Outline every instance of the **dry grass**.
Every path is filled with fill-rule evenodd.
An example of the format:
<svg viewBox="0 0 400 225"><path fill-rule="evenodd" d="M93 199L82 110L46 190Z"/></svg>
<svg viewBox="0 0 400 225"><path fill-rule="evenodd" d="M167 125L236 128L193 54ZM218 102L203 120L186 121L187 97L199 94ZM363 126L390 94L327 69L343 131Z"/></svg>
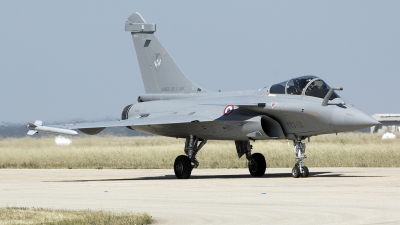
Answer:
<svg viewBox="0 0 400 225"><path fill-rule="evenodd" d="M179 155L183 154L184 140L164 137L116 137L112 136L106 137L92 136L94 137L74 138L71 146L56 146L53 138L43 138L37 139L28 137L7 139L0 140L0 168L99 168L140 168L144 169L157 168L172 168L175 158ZM312 167L400 167L400 139L390 140L382 140L381 135L373 134L344 133L336 135L324 135L311 138L311 142L307 144L306 154L309 158L305 160L306 165ZM247 161L244 157L238 159L233 141L209 141L196 157L200 163L200 168L247 168ZM253 152L262 152L267 160L268 167L292 167L295 163L292 143L284 140L257 141L253 143Z"/></svg>
<svg viewBox="0 0 400 225"><path fill-rule="evenodd" d="M77 224L77 225L90 224L102 225L109 224L121 225L136 224L152 224L152 219L149 215L145 214L119 213L101 211L79 210L59 210L36 208L27 208L7 207L5 208L0 208L0 225L17 224L28 224L32 225L47 224L68 225Z"/></svg>

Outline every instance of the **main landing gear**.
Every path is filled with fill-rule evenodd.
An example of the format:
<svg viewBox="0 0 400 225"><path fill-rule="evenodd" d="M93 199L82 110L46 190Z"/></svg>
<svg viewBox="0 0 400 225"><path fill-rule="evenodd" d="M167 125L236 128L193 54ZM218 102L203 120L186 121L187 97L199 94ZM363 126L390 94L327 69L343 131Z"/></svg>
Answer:
<svg viewBox="0 0 400 225"><path fill-rule="evenodd" d="M184 152L185 150L186 155L181 155L176 158L174 164L174 173L178 179L188 179L190 176L193 168L198 168L199 163L196 159L196 155L207 142L207 140L198 138L198 137L190 134L190 138L186 138L185 147ZM262 154L258 153L251 154L252 147L249 141L235 141L237 151L239 158L245 154L248 161L248 166L250 174L255 177L260 177L264 175L266 168L266 162L264 157Z"/></svg>
<svg viewBox="0 0 400 225"><path fill-rule="evenodd" d="M265 158L261 153L257 153L251 154L252 146L249 141L235 141L236 149L237 149L238 157L241 158L241 156L245 154L247 159L248 159L248 166L250 174L254 177L260 177L264 175L266 168L266 162Z"/></svg>
<svg viewBox="0 0 400 225"><path fill-rule="evenodd" d="M202 147L206 144L207 140L200 139L196 136L190 135L190 137L186 139L185 147L184 152L185 150L186 155L181 155L176 158L174 164L174 170L175 174L178 179L188 179L190 176L193 168L197 168L199 164L195 157L198 152Z"/></svg>
<svg viewBox="0 0 400 225"><path fill-rule="evenodd" d="M303 160L308 157L306 157L305 152L306 147L305 143L300 142L304 139L302 137L298 137L296 138L298 139L293 141L294 146L294 150L297 162L296 163L292 170L292 174L294 178L304 177L308 177L309 175L309 171L307 167L305 166L303 166Z"/></svg>

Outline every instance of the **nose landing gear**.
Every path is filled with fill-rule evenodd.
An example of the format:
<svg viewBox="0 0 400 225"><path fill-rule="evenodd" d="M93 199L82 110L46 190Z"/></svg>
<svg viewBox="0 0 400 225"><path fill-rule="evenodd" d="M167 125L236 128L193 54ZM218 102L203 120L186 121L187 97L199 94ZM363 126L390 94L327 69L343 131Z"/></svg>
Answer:
<svg viewBox="0 0 400 225"><path fill-rule="evenodd" d="M293 141L294 146L294 150L297 162L296 163L292 170L292 174L294 178L304 177L304 178L309 176L309 171L307 167L305 166L303 166L303 160L308 157L306 157L305 152L306 147L305 143L302 143L302 137L298 137L296 138L298 139Z"/></svg>

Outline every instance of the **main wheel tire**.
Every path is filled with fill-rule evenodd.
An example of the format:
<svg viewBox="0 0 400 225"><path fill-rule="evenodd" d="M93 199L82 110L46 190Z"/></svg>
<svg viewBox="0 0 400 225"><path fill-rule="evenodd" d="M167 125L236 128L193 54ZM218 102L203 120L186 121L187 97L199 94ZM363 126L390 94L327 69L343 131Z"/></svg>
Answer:
<svg viewBox="0 0 400 225"><path fill-rule="evenodd" d="M304 166L303 165L302 170L301 176L305 178L309 176L309 172L308 167Z"/></svg>
<svg viewBox="0 0 400 225"><path fill-rule="evenodd" d="M248 166L250 174L254 177L260 177L264 175L266 168L266 161L264 156L260 153L256 153L252 154L248 162Z"/></svg>
<svg viewBox="0 0 400 225"><path fill-rule="evenodd" d="M191 174L192 168L191 162L188 156L184 155L180 155L175 159L174 166L174 172L177 178L180 179L187 179L189 178Z"/></svg>
<svg viewBox="0 0 400 225"><path fill-rule="evenodd" d="M301 174L300 169L298 166L294 166L296 167L293 167L292 172L293 177L295 178L299 178Z"/></svg>

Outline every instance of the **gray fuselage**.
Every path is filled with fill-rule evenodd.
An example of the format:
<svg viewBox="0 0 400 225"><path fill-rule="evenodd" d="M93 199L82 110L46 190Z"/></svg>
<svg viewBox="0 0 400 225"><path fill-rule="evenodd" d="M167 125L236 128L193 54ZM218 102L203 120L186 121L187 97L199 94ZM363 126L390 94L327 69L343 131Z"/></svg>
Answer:
<svg viewBox="0 0 400 225"><path fill-rule="evenodd" d="M369 119L369 116L347 104L340 98L335 99L326 106L320 106L323 99L304 95L276 94L269 94L269 88L263 88L258 90L231 92L203 93L195 94L169 95L149 94L138 97L143 101L133 105L129 112L129 118L141 118L145 120L154 117L162 117L167 121L169 117L178 118L190 118L187 123L179 122L175 123L135 126L135 130L141 131L158 135L181 138L187 138L189 133L203 139L226 140L245 140L252 139L256 140L269 139L295 139L295 136L311 136L361 129L366 127L365 120L359 125L356 118ZM228 114L224 114L224 109L232 103L233 110ZM376 123L372 119L370 123Z"/></svg>

